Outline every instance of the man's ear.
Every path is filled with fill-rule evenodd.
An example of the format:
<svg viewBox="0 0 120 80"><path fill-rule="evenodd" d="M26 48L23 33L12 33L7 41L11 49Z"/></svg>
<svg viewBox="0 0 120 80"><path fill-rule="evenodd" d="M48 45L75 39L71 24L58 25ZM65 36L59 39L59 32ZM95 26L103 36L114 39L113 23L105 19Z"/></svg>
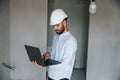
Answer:
<svg viewBox="0 0 120 80"><path fill-rule="evenodd" d="M63 25L66 26L67 24L66 20L63 20Z"/></svg>

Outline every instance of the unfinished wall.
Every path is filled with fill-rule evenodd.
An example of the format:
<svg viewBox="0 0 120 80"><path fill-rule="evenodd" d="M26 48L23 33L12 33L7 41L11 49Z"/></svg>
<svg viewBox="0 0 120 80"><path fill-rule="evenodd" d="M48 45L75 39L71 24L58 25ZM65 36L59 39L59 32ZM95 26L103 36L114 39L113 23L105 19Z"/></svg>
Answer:
<svg viewBox="0 0 120 80"><path fill-rule="evenodd" d="M90 15L90 20L89 37L88 55L87 66L87 80L120 80L120 61L119 63L120 55L120 1L118 0L96 0L97 8L97 13L92 15Z"/></svg>
<svg viewBox="0 0 120 80"><path fill-rule="evenodd" d="M41 67L37 67L30 62L25 49L24 46L26 44L38 47L40 48L42 53L46 51L47 37L47 0L11 0L10 3L10 22L11 20L10 29L10 48L11 52L10 59L11 59L10 61L12 65L16 66L16 69L13 71L11 71L11 80L46 80L46 68Z"/></svg>
<svg viewBox="0 0 120 80"><path fill-rule="evenodd" d="M10 17L9 10L10 12L9 4L9 0L0 0L0 80L9 80L10 78L10 70L3 66L2 63L5 63L10 64Z"/></svg>

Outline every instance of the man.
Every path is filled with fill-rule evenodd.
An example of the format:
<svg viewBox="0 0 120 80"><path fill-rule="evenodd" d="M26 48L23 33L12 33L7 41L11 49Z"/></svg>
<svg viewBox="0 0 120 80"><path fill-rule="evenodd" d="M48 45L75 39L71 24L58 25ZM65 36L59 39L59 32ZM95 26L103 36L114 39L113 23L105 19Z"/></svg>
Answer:
<svg viewBox="0 0 120 80"><path fill-rule="evenodd" d="M50 25L52 25L54 29L57 34L54 38L53 41L51 48L49 51L43 54L44 59L46 60L50 58L61 62L61 63L56 65L48 66L48 80L70 80L72 74L74 62L75 60L75 56L77 48L77 42L75 38L73 36L69 31L67 25L67 18L68 18L66 13L61 9L55 9L52 13L50 17ZM36 61L33 63L36 65L38 65Z"/></svg>

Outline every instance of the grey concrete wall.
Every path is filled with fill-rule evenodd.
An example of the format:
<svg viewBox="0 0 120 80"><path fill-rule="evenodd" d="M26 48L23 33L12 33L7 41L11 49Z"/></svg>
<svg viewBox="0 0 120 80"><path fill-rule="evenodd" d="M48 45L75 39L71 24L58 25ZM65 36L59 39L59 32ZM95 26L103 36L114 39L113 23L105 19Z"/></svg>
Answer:
<svg viewBox="0 0 120 80"><path fill-rule="evenodd" d="M10 70L3 66L2 65L3 62L9 64L10 64L10 17L9 10L10 12L9 5L9 0L0 0L0 80L9 80L10 78Z"/></svg>
<svg viewBox="0 0 120 80"><path fill-rule="evenodd" d="M90 20L89 37L88 55L87 66L87 80L120 80L120 61L119 63L120 55L120 1L118 0L96 0L97 8L97 12L96 14L90 15Z"/></svg>
<svg viewBox="0 0 120 80"><path fill-rule="evenodd" d="M25 49L24 46L26 44L38 47L40 48L42 53L46 51L47 39L47 0L11 0L10 3L10 49L11 53L10 58L11 59L10 61L12 65L16 66L16 69L13 71L11 71L11 80L45 80L46 78L46 68L41 67L37 67L30 62Z"/></svg>

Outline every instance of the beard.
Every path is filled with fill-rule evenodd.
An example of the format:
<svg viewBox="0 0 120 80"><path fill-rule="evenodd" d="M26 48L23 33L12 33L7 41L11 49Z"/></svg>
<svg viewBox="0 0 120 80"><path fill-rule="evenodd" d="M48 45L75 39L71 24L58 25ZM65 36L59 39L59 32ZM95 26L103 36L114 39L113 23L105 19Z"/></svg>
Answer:
<svg viewBox="0 0 120 80"><path fill-rule="evenodd" d="M65 31L65 29L62 25L62 28L60 30L56 30L56 33L60 35L61 34Z"/></svg>

